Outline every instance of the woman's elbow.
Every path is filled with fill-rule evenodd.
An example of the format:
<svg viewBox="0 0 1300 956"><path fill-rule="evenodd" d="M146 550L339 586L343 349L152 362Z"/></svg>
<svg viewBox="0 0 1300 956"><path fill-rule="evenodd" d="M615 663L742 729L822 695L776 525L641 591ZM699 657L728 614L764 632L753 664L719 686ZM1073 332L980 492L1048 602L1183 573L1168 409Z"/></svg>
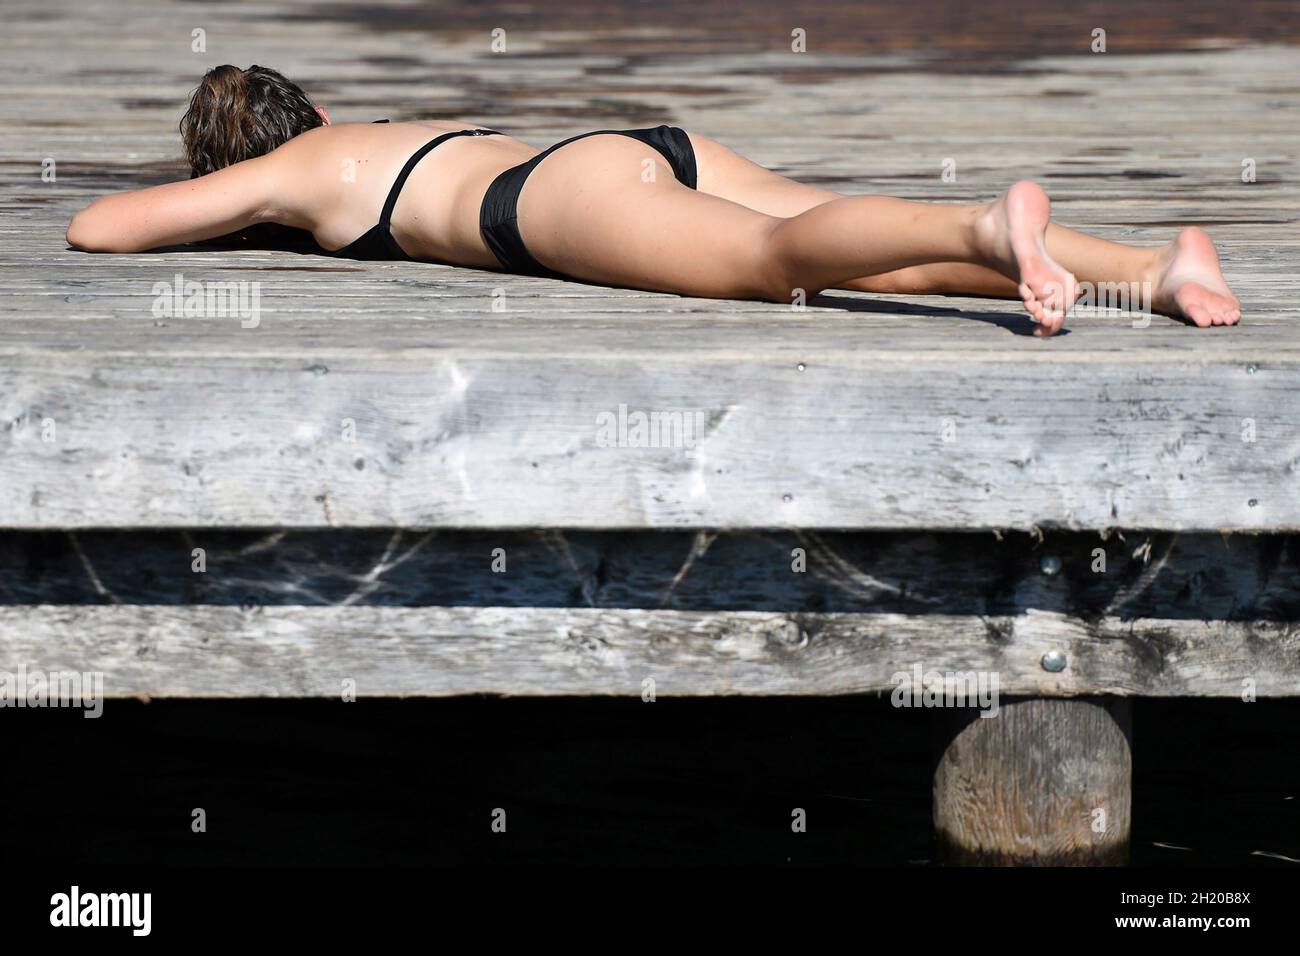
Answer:
<svg viewBox="0 0 1300 956"><path fill-rule="evenodd" d="M86 211L84 210L74 215L68 226L65 237L68 245L78 250L90 252L105 250L100 249L91 224L87 222Z"/></svg>
<svg viewBox="0 0 1300 956"><path fill-rule="evenodd" d="M88 252L117 252L122 251L120 242L115 242L109 232L102 227L102 218L91 215L92 207L87 207L73 216L67 229L65 237L68 245L78 250Z"/></svg>

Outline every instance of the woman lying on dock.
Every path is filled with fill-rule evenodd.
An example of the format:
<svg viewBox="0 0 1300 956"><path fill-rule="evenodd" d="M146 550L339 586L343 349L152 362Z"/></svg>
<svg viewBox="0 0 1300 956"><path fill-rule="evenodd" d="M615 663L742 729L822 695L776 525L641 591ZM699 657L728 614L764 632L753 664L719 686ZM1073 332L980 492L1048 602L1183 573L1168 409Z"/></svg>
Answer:
<svg viewBox="0 0 1300 956"><path fill-rule="evenodd" d="M896 294L951 294L1021 299L1042 336L1059 331L1082 283L1146 284L1153 310L1203 326L1236 324L1241 307L1223 280L1215 248L1203 230L1189 227L1162 248L1139 248L1092 237L1051 223L1048 197L1036 183L1021 181L988 205L935 204L872 196L846 196L784 178L703 136L671 127L586 133L541 151L493 129L441 122L333 124L302 90L272 69L223 65L208 72L194 94L180 128L193 179L100 198L74 217L66 234L69 244L85 251L127 253L221 237L266 222L308 230L322 248L347 258L432 261L694 296L788 302L833 288Z"/></svg>

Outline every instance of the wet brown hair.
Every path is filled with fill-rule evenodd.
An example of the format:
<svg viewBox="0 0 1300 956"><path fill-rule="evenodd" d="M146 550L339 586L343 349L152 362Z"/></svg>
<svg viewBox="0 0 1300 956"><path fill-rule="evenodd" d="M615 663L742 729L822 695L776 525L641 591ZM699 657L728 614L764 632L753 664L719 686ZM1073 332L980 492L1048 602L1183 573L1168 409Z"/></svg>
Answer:
<svg viewBox="0 0 1300 956"><path fill-rule="evenodd" d="M254 65L244 70L226 63L207 72L193 93L187 110L179 124L186 157L196 177L269 152L303 132L323 125L323 121L302 89L275 70Z"/></svg>

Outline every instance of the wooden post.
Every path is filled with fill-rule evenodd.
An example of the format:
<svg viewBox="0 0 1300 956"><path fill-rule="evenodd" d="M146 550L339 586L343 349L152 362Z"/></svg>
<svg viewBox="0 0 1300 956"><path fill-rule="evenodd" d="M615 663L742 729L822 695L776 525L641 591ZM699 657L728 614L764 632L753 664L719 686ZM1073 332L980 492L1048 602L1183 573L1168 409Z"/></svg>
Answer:
<svg viewBox="0 0 1300 956"><path fill-rule="evenodd" d="M1131 703L1127 698L1004 699L996 717L982 719L967 709L944 711L945 735L938 755L933 784L933 814L938 862L953 865L1124 865L1128 862L1131 802Z"/></svg>

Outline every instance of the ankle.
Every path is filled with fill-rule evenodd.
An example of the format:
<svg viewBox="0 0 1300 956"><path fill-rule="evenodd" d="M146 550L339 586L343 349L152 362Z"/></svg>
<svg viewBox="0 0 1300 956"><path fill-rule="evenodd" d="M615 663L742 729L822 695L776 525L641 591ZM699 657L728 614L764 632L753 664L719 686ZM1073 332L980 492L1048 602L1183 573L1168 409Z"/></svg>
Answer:
<svg viewBox="0 0 1300 956"><path fill-rule="evenodd" d="M1143 250L1146 254L1145 259L1139 273L1143 282L1149 283L1151 288L1157 287L1168 265L1168 254L1170 250L1170 244Z"/></svg>

